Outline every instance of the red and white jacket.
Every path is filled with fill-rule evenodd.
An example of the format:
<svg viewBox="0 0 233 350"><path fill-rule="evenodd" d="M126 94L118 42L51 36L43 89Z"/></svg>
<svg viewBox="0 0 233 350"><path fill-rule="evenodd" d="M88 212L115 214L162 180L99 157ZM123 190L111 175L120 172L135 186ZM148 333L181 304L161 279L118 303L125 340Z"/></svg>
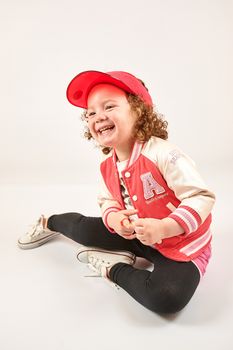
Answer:
<svg viewBox="0 0 233 350"><path fill-rule="evenodd" d="M134 207L138 210L138 217L143 218L153 218L162 219L166 217L174 218L183 228L185 232L176 236L164 239L161 244L156 244L152 246L165 256L171 259L179 261L189 261L196 258L207 246L211 240L211 233L210 229L211 217L211 210L215 201L215 195L206 186L196 169L193 160L185 154L177 147L168 141L157 137L153 137L145 144L136 142L133 149L129 160L125 169L122 173L122 177ZM108 226L107 217L110 212L125 209L125 205L121 193L119 176L116 163L117 159L114 149L104 159L100 167L102 175L102 190L98 198L98 202L101 208L103 221L110 232L115 232Z"/></svg>

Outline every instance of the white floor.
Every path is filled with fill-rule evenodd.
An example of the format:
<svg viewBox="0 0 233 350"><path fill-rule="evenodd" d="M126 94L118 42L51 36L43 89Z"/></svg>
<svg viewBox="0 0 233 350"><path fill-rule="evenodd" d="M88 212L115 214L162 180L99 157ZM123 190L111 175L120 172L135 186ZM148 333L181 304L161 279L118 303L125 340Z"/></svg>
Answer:
<svg viewBox="0 0 233 350"><path fill-rule="evenodd" d="M153 313L144 308L123 291L114 289L101 278L84 278L90 271L76 260L76 252L78 245L62 236L37 249L24 251L16 247L17 236L21 236L41 213L48 215L71 211L78 211L91 215L98 215L99 211L95 202L96 188L61 186L5 186L0 188L1 212L1 235L0 256L1 260L0 315L0 349L5 350L22 349L27 350L48 349L52 350L69 349L142 349L146 347L156 349L216 349L224 350L233 348L233 276L232 251L233 241L230 222L232 214L231 200L227 194L227 181L231 179L224 176L224 183L220 185L218 174L214 174L213 184L217 192L218 199L215 207L213 229L214 233L213 248L213 257L207 271L206 275L188 306L176 316L164 318Z"/></svg>

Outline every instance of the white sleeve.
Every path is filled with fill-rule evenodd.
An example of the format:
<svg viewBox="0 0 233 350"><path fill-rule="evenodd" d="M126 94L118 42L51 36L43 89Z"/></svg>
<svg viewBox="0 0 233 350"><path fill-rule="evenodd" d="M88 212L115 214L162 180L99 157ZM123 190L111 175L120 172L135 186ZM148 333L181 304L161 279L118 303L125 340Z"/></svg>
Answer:
<svg viewBox="0 0 233 350"><path fill-rule="evenodd" d="M109 213L118 211L123 209L121 206L121 205L117 200L113 198L106 185L101 175L101 190L99 193L97 200L101 210L102 216L103 221L105 225L108 229L109 231L114 232L109 226L107 222L107 218L109 214Z"/></svg>
<svg viewBox="0 0 233 350"><path fill-rule="evenodd" d="M177 221L184 227L186 233L190 233L196 230L205 220L209 216L215 201L215 196L213 192L209 190L196 168L194 161L177 147L166 152L161 152L158 157L158 166L168 185L174 192L176 196L181 202L179 206L169 217L171 217Z"/></svg>

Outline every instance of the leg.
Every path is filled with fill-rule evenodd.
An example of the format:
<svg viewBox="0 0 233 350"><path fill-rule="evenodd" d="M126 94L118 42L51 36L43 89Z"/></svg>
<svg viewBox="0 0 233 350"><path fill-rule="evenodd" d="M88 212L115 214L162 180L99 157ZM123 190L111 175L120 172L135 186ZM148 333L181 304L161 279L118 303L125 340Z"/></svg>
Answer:
<svg viewBox="0 0 233 350"><path fill-rule="evenodd" d="M140 270L128 265L120 263L117 264L112 267L109 274L110 279L115 282L124 289L136 300L148 309L158 313L172 313L182 310L189 301L193 295L199 283L200 277L199 271L192 262L177 262L169 259L163 256L157 251L152 248L144 246L148 260L153 261L154 265L154 269L152 272L145 270Z"/></svg>
<svg viewBox="0 0 233 350"><path fill-rule="evenodd" d="M54 215L48 219L48 228L62 233L73 240L86 246L96 247L111 250L125 250L130 251L136 255L147 259L154 264L154 269L152 272L145 270L139 270L128 264L122 263L118 263L112 266L109 272L109 278L128 292L137 301L147 308L158 313L173 313L182 309L189 301L193 295L198 285L200 278L199 272L195 265L191 262L177 262L169 259L163 256L156 250L140 243L137 239L131 240L127 240L116 234L110 233L104 225L101 218L87 217L77 213L64 213L66 214Z"/></svg>
<svg viewBox="0 0 233 350"><path fill-rule="evenodd" d="M83 245L101 248L111 250L125 250L133 252L137 249L136 239L132 240L127 240L116 234L109 232L103 223L102 219L99 217L88 217L78 213L71 212L62 214L54 215L48 218L47 225L48 228L53 231L57 231L61 233L67 237Z"/></svg>

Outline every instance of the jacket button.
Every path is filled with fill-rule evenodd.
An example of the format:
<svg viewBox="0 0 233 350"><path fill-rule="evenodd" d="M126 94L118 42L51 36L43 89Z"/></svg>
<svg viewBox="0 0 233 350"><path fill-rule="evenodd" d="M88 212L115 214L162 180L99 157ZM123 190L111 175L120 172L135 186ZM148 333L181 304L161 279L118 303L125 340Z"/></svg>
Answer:
<svg viewBox="0 0 233 350"><path fill-rule="evenodd" d="M137 195L133 195L132 199L134 200L132 201L137 201Z"/></svg>
<svg viewBox="0 0 233 350"><path fill-rule="evenodd" d="M130 172L126 172L125 175L126 178L129 178L131 176Z"/></svg>

